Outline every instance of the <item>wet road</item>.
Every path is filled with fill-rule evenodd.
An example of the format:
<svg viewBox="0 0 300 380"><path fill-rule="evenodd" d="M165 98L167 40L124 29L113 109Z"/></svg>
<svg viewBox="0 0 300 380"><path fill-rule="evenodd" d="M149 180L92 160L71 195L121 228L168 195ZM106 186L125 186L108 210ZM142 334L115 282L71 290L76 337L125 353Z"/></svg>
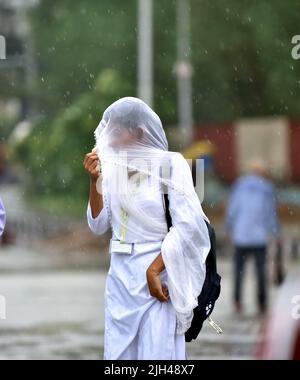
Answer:
<svg viewBox="0 0 300 380"><path fill-rule="evenodd" d="M104 284L104 273L98 272L69 272L63 271L58 273L36 273L1 275L0 284L1 293L7 298L7 311L6 320L0 322L0 358L18 359L100 359L103 344L102 339L103 313L103 300L102 291Z"/></svg>
<svg viewBox="0 0 300 380"><path fill-rule="evenodd" d="M103 337L104 301L103 296L106 273L96 266L91 270L67 269L60 269L56 266L49 269L49 262L38 253L26 252L17 252L13 249L6 253L1 251L0 260L0 294L6 298L6 320L0 320L0 359L101 359L103 352ZM224 333L219 336L207 323L204 327L199 340L187 344L188 358L193 359L250 359L254 357L254 353L258 343L261 320L256 316L254 286L251 273L248 273L245 292L246 306L246 314L243 318L234 316L231 307L231 267L228 262L222 261L219 266L223 281L222 296L213 315L213 319L222 326ZM18 256L23 264L18 266L17 259ZM27 263L26 270L22 270L25 261ZM41 260L45 260L45 266L41 265Z"/></svg>

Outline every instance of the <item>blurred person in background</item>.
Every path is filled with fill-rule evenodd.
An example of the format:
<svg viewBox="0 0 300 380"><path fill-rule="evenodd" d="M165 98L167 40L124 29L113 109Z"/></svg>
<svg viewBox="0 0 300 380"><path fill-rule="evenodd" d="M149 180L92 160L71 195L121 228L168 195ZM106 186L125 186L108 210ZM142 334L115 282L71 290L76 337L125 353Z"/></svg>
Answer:
<svg viewBox="0 0 300 380"><path fill-rule="evenodd" d="M2 235L4 230L6 217L5 210L3 203L0 197L0 238Z"/></svg>
<svg viewBox="0 0 300 380"><path fill-rule="evenodd" d="M234 299L236 312L240 313L242 309L241 291L244 274L245 263L249 256L254 256L257 279L257 300L259 311L262 315L266 310L267 306L267 294L266 285L267 281L266 270L267 244L273 239L278 237L279 229L279 223L277 213L277 201L276 190L273 184L267 177L267 169L262 159L256 158L249 161L249 172L238 179L232 187L229 199L225 221L226 229L234 246Z"/></svg>
<svg viewBox="0 0 300 380"><path fill-rule="evenodd" d="M0 143L0 184L13 184L18 182L18 178L17 177L13 172L9 164L8 163L8 158L7 148L5 144L4 143Z"/></svg>

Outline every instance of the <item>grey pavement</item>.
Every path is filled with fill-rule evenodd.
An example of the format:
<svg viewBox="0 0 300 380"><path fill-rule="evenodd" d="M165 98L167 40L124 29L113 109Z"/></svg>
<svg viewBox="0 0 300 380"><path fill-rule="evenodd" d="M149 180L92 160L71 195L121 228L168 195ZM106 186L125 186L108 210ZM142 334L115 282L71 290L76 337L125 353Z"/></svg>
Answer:
<svg viewBox="0 0 300 380"><path fill-rule="evenodd" d="M103 353L104 291L106 272L97 265L97 257L93 257L86 266L75 254L73 266L69 269L70 257L66 260L55 256L14 247L7 250L1 248L0 261L0 294L6 298L6 320L0 320L0 359L101 359ZM193 359L254 359L259 339L262 320L256 314L255 301L255 287L252 274L253 268L249 268L245 289L245 315L237 317L232 311L231 298L231 262L223 259L218 265L222 276L222 293L212 317L223 329L223 334L219 335L206 323L197 341L187 344L188 358ZM276 294L272 290L272 297Z"/></svg>

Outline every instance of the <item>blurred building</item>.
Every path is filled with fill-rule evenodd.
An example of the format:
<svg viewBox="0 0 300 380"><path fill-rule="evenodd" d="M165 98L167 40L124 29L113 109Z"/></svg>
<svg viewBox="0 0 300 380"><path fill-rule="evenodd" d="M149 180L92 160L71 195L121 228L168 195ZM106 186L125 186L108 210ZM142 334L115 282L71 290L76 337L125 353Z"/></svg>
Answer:
<svg viewBox="0 0 300 380"><path fill-rule="evenodd" d="M253 157L261 157L270 169L271 174L274 179L286 181L300 182L300 157L299 153L300 137L300 121L290 120L283 117L265 118L246 119L224 124L196 125L195 130L195 139L204 139L210 141L216 148L214 159L215 169L218 175L226 181L231 182L241 173L246 169L247 162Z"/></svg>
<svg viewBox="0 0 300 380"><path fill-rule="evenodd" d="M4 81L0 81L0 85L4 88L8 85L3 78L8 77L15 76L20 83L24 84L22 91L24 95L17 98L20 104L21 114L21 119L25 119L33 114L32 110L33 106L29 96L31 87L35 80L37 73L34 55L33 42L27 15L28 9L37 4L39 0L0 0L0 34L5 38L6 44L6 59L0 61L0 72ZM4 91L4 96L1 97L1 87L0 90L0 99L2 104L5 108L5 103L11 100ZM15 102L17 97L13 97Z"/></svg>

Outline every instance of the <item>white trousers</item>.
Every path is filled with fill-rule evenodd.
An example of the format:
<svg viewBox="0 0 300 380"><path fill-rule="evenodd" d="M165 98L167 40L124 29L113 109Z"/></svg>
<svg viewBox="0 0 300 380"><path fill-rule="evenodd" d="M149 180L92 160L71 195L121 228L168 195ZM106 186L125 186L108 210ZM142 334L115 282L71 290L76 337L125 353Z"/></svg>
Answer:
<svg viewBox="0 0 300 380"><path fill-rule="evenodd" d="M160 253L161 242L134 244L134 249L131 255L111 252L111 260L105 287L105 321L104 344L104 360L186 360L186 355L184 334L176 334L176 314L171 302L161 302L150 295L146 278L146 270L152 262ZM161 274L162 283L167 284L167 274L165 269Z"/></svg>

